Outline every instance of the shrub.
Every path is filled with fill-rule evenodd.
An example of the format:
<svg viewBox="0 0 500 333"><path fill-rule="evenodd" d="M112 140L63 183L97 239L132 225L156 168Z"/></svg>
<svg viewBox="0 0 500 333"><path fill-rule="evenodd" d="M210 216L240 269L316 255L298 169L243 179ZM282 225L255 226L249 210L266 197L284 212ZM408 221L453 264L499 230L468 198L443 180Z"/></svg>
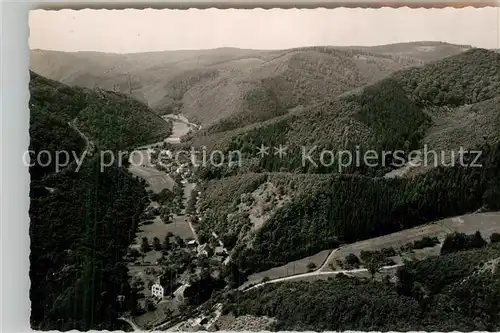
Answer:
<svg viewBox="0 0 500 333"><path fill-rule="evenodd" d="M143 237L142 240L141 247L141 251L144 253L146 253L150 251L151 249L151 247L150 247L148 239L145 237Z"/></svg>
<svg viewBox="0 0 500 333"><path fill-rule="evenodd" d="M308 270L312 271L313 270L317 267L315 263L311 262L309 262L307 266Z"/></svg>
<svg viewBox="0 0 500 333"><path fill-rule="evenodd" d="M433 237L425 236L420 240L414 241L413 244L413 249L421 249L429 247L432 247L439 243L439 241L437 237Z"/></svg>
<svg viewBox="0 0 500 333"><path fill-rule="evenodd" d="M359 258L354 254L352 253L350 254L348 254L345 259L345 263L350 266L355 267L359 266L360 262Z"/></svg>
<svg viewBox="0 0 500 333"><path fill-rule="evenodd" d="M456 252L471 249L484 247L487 243L482 237L479 231L475 231L477 232L472 235L466 235L463 233L455 233L448 235L443 243L441 250L441 254Z"/></svg>
<svg viewBox="0 0 500 333"><path fill-rule="evenodd" d="M500 241L500 234L498 233L493 233L492 235L491 233L490 239L491 243L499 243Z"/></svg>

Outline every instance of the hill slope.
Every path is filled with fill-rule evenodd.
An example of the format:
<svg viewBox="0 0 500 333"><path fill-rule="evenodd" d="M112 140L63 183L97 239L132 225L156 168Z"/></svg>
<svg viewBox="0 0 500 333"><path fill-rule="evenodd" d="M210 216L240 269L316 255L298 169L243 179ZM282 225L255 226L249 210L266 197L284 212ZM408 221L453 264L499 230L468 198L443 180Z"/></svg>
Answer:
<svg viewBox="0 0 500 333"><path fill-rule="evenodd" d="M232 312L237 316L251 315L275 318L276 322L271 329L278 331L294 330L303 331L337 331L352 330L375 331L404 331L415 330L428 331L477 330L494 331L499 329L498 302L500 295L499 271L498 260L500 255L498 243L483 248L453 253L408 264L400 269L397 275L399 281L395 284L387 281L365 280L340 276L325 281L303 282L285 282L238 294L227 298L225 311Z"/></svg>
<svg viewBox="0 0 500 333"><path fill-rule="evenodd" d="M171 125L154 113L146 106L139 102L120 94L106 91L75 87L73 88L30 72L31 76L30 85L30 108L32 113L45 117L58 117L61 121L70 122L76 121L78 128L98 143L102 148L115 149L133 148L139 145L159 141L168 136L171 131Z"/></svg>
<svg viewBox="0 0 500 333"><path fill-rule="evenodd" d="M247 168L210 168L199 173L208 181L202 197L200 208L205 214L201 227L201 231L215 230L234 249L233 260L242 275L272 267L334 247L340 242L350 242L362 238L368 238L446 217L474 211L482 207L498 207L500 189L498 183L500 136L499 107L496 102L500 93L500 56L492 51L475 49L420 68L402 71L354 93L345 95L330 103L277 118L245 129L232 132L233 136L224 138L227 150L240 149L246 154L249 162L259 145L276 146L285 143L289 148L289 156L282 158L270 154ZM481 152L482 169L458 164L458 154L453 159L455 164L435 168L409 179L388 179L381 177L386 171L384 165L359 167L355 164L343 170L344 175L338 175L337 166L301 167L301 151L294 155L292 148L307 145L336 150L359 146L379 152L420 149L424 143L431 143L433 148L458 150L459 146ZM438 99L432 92L435 84L459 85L466 91L457 99L448 89L440 88L444 96ZM454 135L464 127L470 133L467 137ZM463 160L472 163L473 154ZM469 116L463 120L459 116L465 114Z"/></svg>
<svg viewBox="0 0 500 333"><path fill-rule="evenodd" d="M228 48L194 51L172 51L122 55L91 52L68 53L36 50L31 52L31 70L66 84L120 91L146 103L159 113L179 112L206 128L212 126L209 132L218 132L269 119L286 113L292 108L325 100L352 89L375 81L399 69L424 63L417 57L421 53L430 53L423 45L418 49L409 44L401 44L400 49L411 50L411 57L406 54L401 56L391 51L394 45L379 47L374 53L367 49L358 49L326 47L310 47L276 51L246 50ZM448 44L436 45L430 42L435 59L463 51L461 47Z"/></svg>
<svg viewBox="0 0 500 333"><path fill-rule="evenodd" d="M86 148L86 142L72 125L72 120L77 117L79 127L91 134L102 149L121 147L120 140L126 145L135 145L137 138L125 136L134 133L131 123L122 122L120 106L126 105L131 108L125 111L146 118L149 114L156 118L147 108L116 94L69 87L44 78L32 73L30 109L30 149L36 153L45 150L52 154L52 163L42 166L47 160L40 160L30 167L30 273L31 327L36 330L118 330L123 328L117 319L122 311L129 311L135 309L134 291L128 284L127 268L121 262L137 226L139 216L143 210L148 199L143 182L136 180L125 168L112 165L100 170L101 163L99 149L92 155L80 156ZM74 163L61 170L56 169L54 158L56 152L69 151L70 162L76 157L82 160L77 169ZM92 110L100 110L94 116L98 123L87 122L83 114ZM126 301L120 304L116 301L118 295L125 295ZM158 130L165 131L165 125L157 122ZM149 136L140 136L139 140L148 140Z"/></svg>
<svg viewBox="0 0 500 333"><path fill-rule="evenodd" d="M356 149L394 152L401 150L407 154L410 150L421 149L427 143L431 149L456 150L461 146L468 150L486 141L493 143L500 139L500 114L497 101L500 96L500 54L482 49L473 49L466 52L420 67L399 71L373 84L342 95L332 100L297 109L285 115L263 122L220 134L197 133L188 140L187 144L207 146L225 151L240 150L250 159L256 156L257 147L287 145L289 154L284 158L270 155L258 160L258 167L267 171L331 172L340 170L338 161L327 167L317 166L313 163L303 163L301 148L305 147L307 151L316 146L313 156L316 163L319 159L319 151L326 149L335 153L347 148L354 154ZM388 156L383 167L365 169L361 167L341 169L345 173L365 173L371 175L382 175L390 169L395 156ZM465 133L456 135L463 128Z"/></svg>

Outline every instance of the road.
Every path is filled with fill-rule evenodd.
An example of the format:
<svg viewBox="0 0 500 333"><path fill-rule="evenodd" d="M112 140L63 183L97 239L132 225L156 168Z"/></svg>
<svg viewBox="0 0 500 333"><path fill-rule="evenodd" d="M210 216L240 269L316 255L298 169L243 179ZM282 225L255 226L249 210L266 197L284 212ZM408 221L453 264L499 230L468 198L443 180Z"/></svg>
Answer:
<svg viewBox="0 0 500 333"><path fill-rule="evenodd" d="M133 319L122 317L121 317L117 319L123 321L127 323L131 326L134 331L144 331L144 329L137 325L133 320Z"/></svg>
<svg viewBox="0 0 500 333"><path fill-rule="evenodd" d="M187 207L188 202L192 194L193 190L195 190L197 184L193 183L186 182L184 185L184 197L185 201L184 202L184 206ZM189 226L197 243L199 245L199 241L198 236L195 229L192 224L191 220L188 216L187 221ZM186 207L184 210L184 215L185 213Z"/></svg>
<svg viewBox="0 0 500 333"><path fill-rule="evenodd" d="M286 277L278 278L259 283L251 287L244 290L244 292L272 283L276 283L286 281L298 280L315 276L323 276L336 275L342 273L346 274L353 273L367 272L368 270L364 268L349 270L327 271L323 271L336 253L340 248L332 250L328 257L319 269L315 270L316 271L301 274L293 275ZM500 217L500 212L490 212L488 213L472 214L453 217L449 219L454 223L454 227L444 224L443 220L434 222L442 227L447 229L450 233L457 232L456 228L458 228L472 222L471 221L467 222L466 219L472 216L476 216L481 217L481 216ZM387 270L402 266L404 264L396 264L398 265L393 265L381 267L381 270ZM499 226L495 225L495 230L497 230ZM462 233L467 231L458 230Z"/></svg>
<svg viewBox="0 0 500 333"><path fill-rule="evenodd" d="M302 274L294 275L286 277L274 279L264 282L259 283L251 287L244 290L243 292L247 292L247 291L261 287L267 284L296 280L317 276L332 276L343 273L344 274L348 274L364 272L368 272L368 269L364 268L354 269L350 270L328 271L321 271L324 265L321 268L313 272L306 273ZM395 264L397 265L384 266L379 269L386 270L396 268L401 266L404 264Z"/></svg>
<svg viewBox="0 0 500 333"><path fill-rule="evenodd" d="M338 247L337 249L333 249L325 260L322 265L317 271L320 271L327 267L329 262L330 262L334 255L338 250Z"/></svg>
<svg viewBox="0 0 500 333"><path fill-rule="evenodd" d="M84 139L86 143L86 147L83 153L82 152L82 156L85 156L85 154L89 153L89 150L93 150L95 147L94 143L82 132L77 128L76 123L77 118L75 118L70 122L68 122L68 125L72 128Z"/></svg>

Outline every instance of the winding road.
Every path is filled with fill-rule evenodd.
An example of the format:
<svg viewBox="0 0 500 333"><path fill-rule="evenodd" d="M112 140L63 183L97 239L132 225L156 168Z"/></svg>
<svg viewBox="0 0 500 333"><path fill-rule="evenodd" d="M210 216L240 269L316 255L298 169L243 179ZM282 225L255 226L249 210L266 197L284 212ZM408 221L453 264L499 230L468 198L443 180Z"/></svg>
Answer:
<svg viewBox="0 0 500 333"><path fill-rule="evenodd" d="M306 273L294 275L286 277L274 279L259 283L242 291L244 292L261 287L268 284L281 282L294 280L298 280L312 277L317 276L332 276L340 274L350 274L355 273L368 272L368 269L364 268L355 269L349 270L327 271L320 271L324 266L321 267L321 268L313 272ZM399 267L404 264L395 264L397 265L384 266L379 269L381 270L387 270Z"/></svg>

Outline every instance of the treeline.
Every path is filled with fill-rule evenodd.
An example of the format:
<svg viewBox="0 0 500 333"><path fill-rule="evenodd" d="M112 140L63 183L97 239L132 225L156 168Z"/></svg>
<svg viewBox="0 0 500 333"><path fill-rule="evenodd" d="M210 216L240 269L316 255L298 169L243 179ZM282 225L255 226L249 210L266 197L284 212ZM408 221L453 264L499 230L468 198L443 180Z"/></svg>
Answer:
<svg viewBox="0 0 500 333"><path fill-rule="evenodd" d="M493 244L488 247L449 254L416 262L408 263L397 271L398 282L394 284L387 279L378 280L350 278L341 274L326 281L302 282L287 282L269 285L243 293L229 294L226 298L224 312L231 312L238 316L247 314L274 317L278 321L271 330L280 331L341 331L348 330L371 331L471 331L475 330L496 331L500 328L500 319L498 315L498 303L500 299L500 270L494 260L500 256L499 244Z"/></svg>
<svg viewBox="0 0 500 333"><path fill-rule="evenodd" d="M443 218L472 212L482 207L493 210L500 207L500 144L483 148L482 168L464 167L440 167L410 179L391 179L328 175L327 180L314 177L318 185L311 184L306 191L296 193L290 202L279 209L263 226L256 234L251 249L245 246L237 247L232 259L235 275L233 276L240 284L248 274L284 264L290 261L312 255L322 250L332 248L342 244L387 234Z"/></svg>
<svg viewBox="0 0 500 333"><path fill-rule="evenodd" d="M397 73L393 76L400 82L410 98L420 105L425 106L431 105L442 106L446 105L451 107L476 103L490 99L500 94L500 54L490 50L482 49L472 49L460 54L429 64L422 68L415 68Z"/></svg>

